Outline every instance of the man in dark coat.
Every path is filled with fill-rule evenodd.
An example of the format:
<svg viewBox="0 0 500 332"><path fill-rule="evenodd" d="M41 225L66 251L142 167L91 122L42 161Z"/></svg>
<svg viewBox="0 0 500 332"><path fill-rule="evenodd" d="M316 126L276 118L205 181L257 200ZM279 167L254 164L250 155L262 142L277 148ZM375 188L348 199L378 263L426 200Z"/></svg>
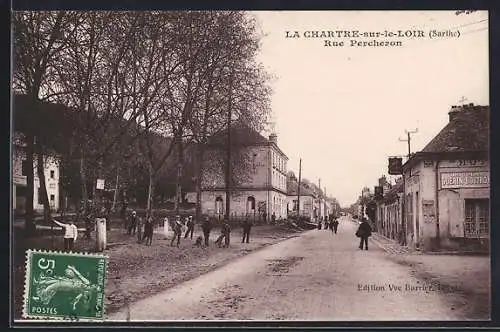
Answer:
<svg viewBox="0 0 500 332"><path fill-rule="evenodd" d="M205 246L209 247L209 237L211 229L211 225L208 217L205 217L205 218L202 224L202 229L204 236L204 238Z"/></svg>
<svg viewBox="0 0 500 332"><path fill-rule="evenodd" d="M243 227L243 236L242 243L244 243L246 239L246 244L247 243L249 243L249 239L250 231L252 226L252 222L248 219L244 219L242 227Z"/></svg>
<svg viewBox="0 0 500 332"><path fill-rule="evenodd" d="M169 245L173 246L175 240L177 239L177 246L178 248L180 244L180 240L182 229L182 223L180 217L181 216L176 216L176 218L175 222L173 226L174 235L171 241L171 244Z"/></svg>
<svg viewBox="0 0 500 332"><path fill-rule="evenodd" d="M333 230L335 234L337 233L337 229L339 224L339 222L337 218L334 218L332 222L333 228Z"/></svg>
<svg viewBox="0 0 500 332"><path fill-rule="evenodd" d="M128 235L135 235L136 230L137 226L137 215L136 211L132 211L132 213L129 219L128 228Z"/></svg>
<svg viewBox="0 0 500 332"><path fill-rule="evenodd" d="M356 233L357 236L360 237L360 243L359 247L362 251L363 247L363 242L366 250L368 250L368 237L370 237L372 232L372 229L368 222L366 218L363 218L363 220L359 226L359 227Z"/></svg>
<svg viewBox="0 0 500 332"><path fill-rule="evenodd" d="M184 238L186 239L190 233L190 237L191 239L193 238L194 226L194 222L192 216L189 216L186 221L187 230L186 231Z"/></svg>

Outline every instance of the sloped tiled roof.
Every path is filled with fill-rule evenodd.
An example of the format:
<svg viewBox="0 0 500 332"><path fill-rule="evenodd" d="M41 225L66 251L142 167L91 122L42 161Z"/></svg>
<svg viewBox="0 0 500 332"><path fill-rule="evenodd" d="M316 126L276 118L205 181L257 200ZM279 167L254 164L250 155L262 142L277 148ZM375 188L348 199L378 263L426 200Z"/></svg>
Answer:
<svg viewBox="0 0 500 332"><path fill-rule="evenodd" d="M296 195L298 195L298 182L289 178L287 178L287 195L291 196ZM310 189L305 187L303 183L301 183L300 195L303 196L314 196L314 192Z"/></svg>
<svg viewBox="0 0 500 332"><path fill-rule="evenodd" d="M264 144L270 141L264 137L259 133L255 130L243 124L236 124L231 126L231 139L234 145L242 144L246 145L259 144ZM209 144L226 144L227 140L227 130L214 136L209 139Z"/></svg>
<svg viewBox="0 0 500 332"><path fill-rule="evenodd" d="M455 113L454 117L448 123L424 148L422 152L426 153L447 152L480 151L488 151L489 145L489 106L472 106L463 108Z"/></svg>

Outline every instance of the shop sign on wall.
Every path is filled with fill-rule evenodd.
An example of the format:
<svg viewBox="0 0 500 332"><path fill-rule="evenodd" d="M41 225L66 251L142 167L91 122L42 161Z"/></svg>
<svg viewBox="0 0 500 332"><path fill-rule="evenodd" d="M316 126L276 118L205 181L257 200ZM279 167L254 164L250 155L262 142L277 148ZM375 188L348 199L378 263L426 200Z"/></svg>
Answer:
<svg viewBox="0 0 500 332"><path fill-rule="evenodd" d="M462 188L481 187L485 187L489 186L490 182L490 177L489 172L485 171L476 171L472 172L453 172L441 173L441 188Z"/></svg>
<svg viewBox="0 0 500 332"><path fill-rule="evenodd" d="M434 222L435 218L434 200L423 200L422 203L422 210L424 223L430 223Z"/></svg>

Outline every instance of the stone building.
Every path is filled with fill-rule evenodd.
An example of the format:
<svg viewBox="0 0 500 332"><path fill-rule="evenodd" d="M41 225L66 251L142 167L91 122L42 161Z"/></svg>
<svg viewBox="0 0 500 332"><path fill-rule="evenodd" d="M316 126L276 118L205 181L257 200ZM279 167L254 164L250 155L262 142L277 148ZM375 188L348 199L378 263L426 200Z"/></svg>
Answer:
<svg viewBox="0 0 500 332"><path fill-rule="evenodd" d="M449 113L449 122L421 151L414 154L403 166L405 181L404 191L405 201L406 238L408 245L428 250L439 248L449 248L456 249L463 248L483 250L489 247L490 217L490 177L489 154L489 107L469 105L453 106Z"/></svg>
<svg viewBox="0 0 500 332"><path fill-rule="evenodd" d="M235 161L231 171L235 180L230 189L231 195L230 209L232 218L236 219L243 218L250 218L256 221L264 221L264 215L269 221L274 212L276 219L286 218L288 201L286 187L287 162L289 157L278 147L277 136L274 132L267 138L245 125L232 126L231 132L232 148L232 157ZM202 213L220 219L224 218L226 200L225 173L224 162L227 151L226 140L226 133L211 140L207 146L204 160L202 180ZM191 191L186 194L188 202L196 202L196 192Z"/></svg>
<svg viewBox="0 0 500 332"><path fill-rule="evenodd" d="M38 175L36 171L37 163L37 159L35 155L33 166L28 165L26 161L25 145L22 136L18 133L14 133L12 149L12 200L13 212L21 214L25 212L26 202L27 178L28 171L34 172L34 186L33 207L35 211L39 212L43 211L43 204L41 200L40 185ZM59 177L60 169L56 157L50 156L45 156L44 159L45 162L44 169L46 184L48 198L51 209L55 211L59 209Z"/></svg>
<svg viewBox="0 0 500 332"><path fill-rule="evenodd" d="M317 196L305 183L301 183L300 194L300 202L299 215L308 219L313 220L316 216L318 207L316 206ZM298 182L297 179L293 178L287 178L287 210L289 216L296 216L297 214L298 186Z"/></svg>

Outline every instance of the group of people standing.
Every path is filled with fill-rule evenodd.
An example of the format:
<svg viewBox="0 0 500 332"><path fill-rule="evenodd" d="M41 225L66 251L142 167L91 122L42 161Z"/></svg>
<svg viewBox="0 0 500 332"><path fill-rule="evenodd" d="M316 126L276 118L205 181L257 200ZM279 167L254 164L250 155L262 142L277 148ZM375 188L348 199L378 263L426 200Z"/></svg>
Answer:
<svg viewBox="0 0 500 332"><path fill-rule="evenodd" d="M324 220L319 219L318 224L318 230L321 230L323 227L323 223L324 225L324 229L327 230L329 229L336 234L337 232L338 227L339 223L338 219L336 216L330 215L329 217L325 216L324 219Z"/></svg>
<svg viewBox="0 0 500 332"><path fill-rule="evenodd" d="M183 230L185 228L184 239L188 238L193 239L195 223L192 216L188 216L183 219L178 214L172 222L166 216L163 221L166 228L171 228L173 232L173 236L171 239L170 245L179 247ZM137 230L138 243L142 243L144 239L148 239L150 246L152 241L153 227L153 220L150 216L144 225L144 233L141 238L142 220L139 216L138 218L136 211L133 211L126 225L127 234L134 235ZM200 225L203 233L203 239L201 236L197 236L195 245L200 245L204 243L205 247L209 247L209 239L213 226L208 217L206 215ZM220 247L228 248L230 244L231 227L228 221L224 220L221 226L221 233L214 243ZM249 219L242 222L243 236L242 243L249 243L250 233L252 227L252 223Z"/></svg>

